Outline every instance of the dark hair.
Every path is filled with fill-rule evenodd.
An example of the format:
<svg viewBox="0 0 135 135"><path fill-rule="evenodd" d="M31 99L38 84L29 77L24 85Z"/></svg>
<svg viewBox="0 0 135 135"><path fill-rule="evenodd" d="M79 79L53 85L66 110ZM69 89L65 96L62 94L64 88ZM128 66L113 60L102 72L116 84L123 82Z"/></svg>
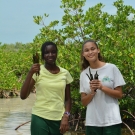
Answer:
<svg viewBox="0 0 135 135"><path fill-rule="evenodd" d="M47 46L51 45L55 47L57 52L58 52L57 45L54 43L50 41L47 41L43 43L41 49L41 59L44 60L44 54Z"/></svg>
<svg viewBox="0 0 135 135"><path fill-rule="evenodd" d="M95 44L98 50L98 47L99 49L98 45L95 40L90 40L92 39L85 41L82 46L81 57L81 70L83 70L87 68L90 64L89 63L82 54L83 54L83 49L84 45L88 42L91 42ZM100 53L98 53L98 58L100 61L104 61L104 60Z"/></svg>

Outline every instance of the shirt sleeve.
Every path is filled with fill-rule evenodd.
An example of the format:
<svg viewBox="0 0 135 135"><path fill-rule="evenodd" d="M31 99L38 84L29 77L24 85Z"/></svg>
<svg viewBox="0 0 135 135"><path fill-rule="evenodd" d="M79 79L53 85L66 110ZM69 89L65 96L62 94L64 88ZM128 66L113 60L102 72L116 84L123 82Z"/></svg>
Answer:
<svg viewBox="0 0 135 135"><path fill-rule="evenodd" d="M69 72L68 70L67 73L67 77L66 84L70 84L73 80L73 79L70 73Z"/></svg>
<svg viewBox="0 0 135 135"><path fill-rule="evenodd" d="M126 84L122 75L119 69L115 66L114 67L113 71L114 73L114 81L115 79L114 84L114 88L119 87L117 86L122 86Z"/></svg>
<svg viewBox="0 0 135 135"><path fill-rule="evenodd" d="M83 86L83 73L81 73L80 76L80 94L81 92L85 93L85 90Z"/></svg>
<svg viewBox="0 0 135 135"><path fill-rule="evenodd" d="M37 76L35 72L32 77L35 81L36 83L37 79Z"/></svg>

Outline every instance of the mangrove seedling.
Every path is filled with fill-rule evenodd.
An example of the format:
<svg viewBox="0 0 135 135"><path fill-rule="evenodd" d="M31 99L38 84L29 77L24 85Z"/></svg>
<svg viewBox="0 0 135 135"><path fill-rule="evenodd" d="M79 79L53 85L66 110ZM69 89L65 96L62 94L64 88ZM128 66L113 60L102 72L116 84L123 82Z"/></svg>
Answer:
<svg viewBox="0 0 135 135"><path fill-rule="evenodd" d="M98 80L98 76L100 75L97 74L97 70L94 76L95 77L93 78Z"/></svg>
<svg viewBox="0 0 135 135"><path fill-rule="evenodd" d="M93 74L92 76L91 72L89 67L89 76L86 72L86 74L91 82L93 79Z"/></svg>
<svg viewBox="0 0 135 135"><path fill-rule="evenodd" d="M39 63L39 54L37 53L35 54L33 54L33 64L38 63ZM39 71L38 73L35 74L38 75L39 75Z"/></svg>

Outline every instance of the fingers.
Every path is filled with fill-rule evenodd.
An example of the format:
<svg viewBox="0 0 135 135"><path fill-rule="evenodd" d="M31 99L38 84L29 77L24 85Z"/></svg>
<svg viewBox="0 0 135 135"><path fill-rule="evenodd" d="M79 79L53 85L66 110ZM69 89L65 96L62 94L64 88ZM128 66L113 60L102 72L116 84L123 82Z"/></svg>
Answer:
<svg viewBox="0 0 135 135"><path fill-rule="evenodd" d="M69 130L68 119L63 117L61 121L60 130L61 133L63 134L67 131Z"/></svg>
<svg viewBox="0 0 135 135"><path fill-rule="evenodd" d="M69 130L69 126L67 125L61 125L60 129L60 133L64 134L65 132Z"/></svg>
<svg viewBox="0 0 135 135"><path fill-rule="evenodd" d="M100 81L98 80L94 80L90 81L90 88L93 89L100 89L102 85Z"/></svg>
<svg viewBox="0 0 135 135"><path fill-rule="evenodd" d="M34 73L38 73L40 69L40 64L36 63L37 64L33 64L31 68L31 72Z"/></svg>
<svg viewBox="0 0 135 135"><path fill-rule="evenodd" d="M36 63L32 65L34 66L32 67L34 67L37 68L35 67L40 68L40 64Z"/></svg>

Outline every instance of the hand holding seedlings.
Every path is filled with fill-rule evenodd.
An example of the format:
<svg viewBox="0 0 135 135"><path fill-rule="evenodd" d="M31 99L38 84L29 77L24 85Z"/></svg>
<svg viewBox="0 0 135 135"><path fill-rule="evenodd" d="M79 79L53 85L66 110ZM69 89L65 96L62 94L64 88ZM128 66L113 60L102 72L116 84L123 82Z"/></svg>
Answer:
<svg viewBox="0 0 135 135"><path fill-rule="evenodd" d="M100 75L97 74L97 70L94 76L94 78L90 83L92 89L96 89L93 91L97 92L95 91L98 89L102 90L102 85L100 80L98 80L98 76Z"/></svg>
<svg viewBox="0 0 135 135"><path fill-rule="evenodd" d="M89 76L86 72L86 74L91 82L93 79L93 74L92 76L91 72L89 67ZM94 75L94 79L98 79L98 75L96 70L96 74ZM97 91L95 90L94 90L95 92Z"/></svg>
<svg viewBox="0 0 135 135"><path fill-rule="evenodd" d="M89 67L89 76L86 72L86 74L91 82L93 79L93 74L92 76L91 72ZM100 75L97 74L97 70L94 76L94 80L98 80L98 76ZM96 92L96 88L94 91ZM92 85L94 84L92 83L91 83Z"/></svg>

